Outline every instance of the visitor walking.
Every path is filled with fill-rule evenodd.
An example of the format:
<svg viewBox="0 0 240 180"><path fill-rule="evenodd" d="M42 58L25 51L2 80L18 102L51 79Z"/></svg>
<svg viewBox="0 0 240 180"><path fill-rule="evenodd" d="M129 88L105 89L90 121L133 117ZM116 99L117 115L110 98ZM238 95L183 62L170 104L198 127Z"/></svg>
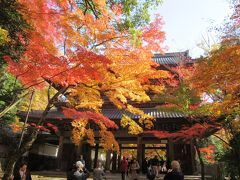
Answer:
<svg viewBox="0 0 240 180"><path fill-rule="evenodd" d="M105 173L104 172L102 166L103 165L99 162L97 162L97 167L94 169L93 174L93 180L103 180L104 178Z"/></svg>
<svg viewBox="0 0 240 180"><path fill-rule="evenodd" d="M160 161L159 161L157 156L156 156L151 160L151 164L154 171L156 175L157 178L159 175L159 165Z"/></svg>
<svg viewBox="0 0 240 180"><path fill-rule="evenodd" d="M147 179L150 180L155 180L156 175L154 170L153 169L152 165L150 165L147 169Z"/></svg>
<svg viewBox="0 0 240 180"><path fill-rule="evenodd" d="M181 171L180 165L178 161L172 161L171 163L171 167L172 169L165 175L164 180L184 180L184 176L182 172Z"/></svg>
<svg viewBox="0 0 240 180"><path fill-rule="evenodd" d="M148 161L147 157L145 158L144 159L142 165L142 173L145 174L148 172L148 166L149 168Z"/></svg>
<svg viewBox="0 0 240 180"><path fill-rule="evenodd" d="M19 170L18 170L14 173L13 180L32 180L30 172L27 167L27 163L26 162L22 162L21 164L20 162L20 166Z"/></svg>
<svg viewBox="0 0 240 180"><path fill-rule="evenodd" d="M76 170L77 168L76 169L76 164L73 164L67 171L67 180L72 180L73 178L73 174Z"/></svg>
<svg viewBox="0 0 240 180"><path fill-rule="evenodd" d="M126 158L126 159L128 163L127 178L129 176L130 168L132 161L128 158Z"/></svg>
<svg viewBox="0 0 240 180"><path fill-rule="evenodd" d="M123 158L120 163L120 169L122 180L126 180L127 173L128 169L128 162L124 156L123 157Z"/></svg>
<svg viewBox="0 0 240 180"><path fill-rule="evenodd" d="M130 179L133 180L138 180L139 179L138 175L138 171L140 168L139 164L135 158L132 160L132 162L130 166Z"/></svg>
<svg viewBox="0 0 240 180"><path fill-rule="evenodd" d="M161 173L166 174L167 172L167 165L166 161L164 161L162 166L161 167Z"/></svg>

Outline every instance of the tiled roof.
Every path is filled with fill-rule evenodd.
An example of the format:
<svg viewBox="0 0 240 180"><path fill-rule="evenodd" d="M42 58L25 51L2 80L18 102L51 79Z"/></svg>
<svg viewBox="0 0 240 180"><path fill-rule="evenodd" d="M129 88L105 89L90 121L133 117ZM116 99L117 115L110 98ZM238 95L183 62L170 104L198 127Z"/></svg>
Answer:
<svg viewBox="0 0 240 180"><path fill-rule="evenodd" d="M141 108L145 113L150 115L157 119L172 118L181 118L185 116L181 113L177 112L164 112L159 110L155 108ZM103 109L102 114L103 112L103 115L109 118L114 120L121 119L124 114L128 116L133 119L139 119L140 117L139 115L133 114L128 112L124 110L114 109ZM67 119L62 112L54 110L53 110L49 112L47 116L48 119ZM42 111L38 110L31 111L29 115L30 118L39 118L41 115ZM26 116L26 112L20 112L19 115Z"/></svg>
<svg viewBox="0 0 240 180"><path fill-rule="evenodd" d="M147 114L153 116L155 118L180 118L185 116L181 113L175 112L167 112L161 111L155 108L143 108L140 110L142 110ZM104 109L103 112L104 115L111 119L121 119L123 115L124 114L128 116L133 119L139 119L140 117L139 115L133 114L123 110L113 109Z"/></svg>
<svg viewBox="0 0 240 180"><path fill-rule="evenodd" d="M181 62L185 62L185 61L189 62L190 56L189 58L188 51L184 51L186 52L176 52L172 53L158 54L154 54L153 59L153 60L159 64L172 65L176 65L180 63Z"/></svg>

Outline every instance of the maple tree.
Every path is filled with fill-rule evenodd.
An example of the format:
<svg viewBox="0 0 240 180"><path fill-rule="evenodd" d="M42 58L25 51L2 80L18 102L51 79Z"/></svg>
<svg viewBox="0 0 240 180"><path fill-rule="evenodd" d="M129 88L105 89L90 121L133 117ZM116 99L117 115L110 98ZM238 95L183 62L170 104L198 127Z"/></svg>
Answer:
<svg viewBox="0 0 240 180"><path fill-rule="evenodd" d="M176 142L192 142L193 145L197 153L201 167L201 177L203 180L205 175L204 166L204 153L201 152L202 144L202 140L219 130L222 126L218 123L219 117L214 113L208 111L208 105L204 104L201 98L201 94L194 88L190 87L189 79L193 74L196 70L194 62L190 59L185 59L176 66L171 67L165 66L170 72L173 77L170 80L175 82L169 84L169 80L165 81L167 82L166 89L163 95L156 95L153 99L159 103L157 107L159 110L179 112L183 114L183 117L186 122L180 129L173 132L156 130L152 131L145 131L145 133L149 133L155 136L160 139L169 138ZM210 158L210 155L206 156Z"/></svg>
<svg viewBox="0 0 240 180"><path fill-rule="evenodd" d="M226 146L232 150L227 153L231 155L230 156L238 154L238 146L237 136L239 132L239 120L235 117L238 117L239 111L239 65L239 37L239 3L234 2L235 10L231 20L223 34L221 45L215 47L209 52L207 57L200 60L191 68L181 65L176 68L168 68L178 79L175 87L170 87L164 97L159 96L155 99L163 105L159 109L178 111L182 112L189 123L177 132L155 131L147 131L147 133L151 133L160 138L172 138L177 141L181 140L186 141L193 140L201 165L201 169L202 179L204 179L204 163L203 158L208 157L210 161L214 160L210 156L213 152L212 148L206 148L202 149L200 145L203 137L204 139L212 134L217 138ZM229 143L231 140L235 142L234 146ZM219 135L219 132L224 132L224 135ZM204 152L208 156L202 156ZM232 161L234 159L228 159Z"/></svg>
<svg viewBox="0 0 240 180"><path fill-rule="evenodd" d="M205 154L205 157L206 161L210 163L214 163L215 162L213 156L215 147L212 145L207 145L209 146L200 148L200 152Z"/></svg>
<svg viewBox="0 0 240 180"><path fill-rule="evenodd" d="M20 40L27 47L19 61L15 61L14 57L6 56L4 58L8 65L8 71L14 75L22 84L26 91L31 91L36 88L41 89L47 88L50 83L50 88L55 87L57 91L53 92L52 96L48 91L48 100L40 119L33 126L24 126L27 130L28 136L24 136L23 141L20 142L19 147L14 149L9 153L9 157L5 172L4 179L7 179L11 173L13 165L20 156L29 149L36 138L39 130L47 130L44 126L47 114L57 101L58 97L65 94L68 100L68 106L64 110L64 114L68 117L73 119L72 123L73 127L73 142L79 143L82 137L87 135L90 143L94 143L93 138L94 134L92 130L85 127L90 120L99 125L103 146L107 149L111 149L118 150L118 145L108 128L117 128L116 124L109 119L101 115L101 107L103 103L102 95L107 96L113 104L122 109L126 109L131 112L139 114L143 117L139 121L139 125L131 119L127 117L121 121L125 126L132 127L138 125L138 131L132 133L137 133L142 132L140 124L146 124L150 127L152 125L151 118L138 109L130 105L129 101L145 102L150 100L146 92L148 91L161 92L164 88L164 84L152 85L150 79L156 78L167 78L169 73L156 69L157 64L152 61L152 51L163 52L162 43L164 39L164 34L161 29L162 25L161 17L157 17L155 21L146 26L136 26L136 33L131 32L131 29L120 30L114 25L126 22L118 17L123 17L121 4L113 4L109 7L105 0L95 1L86 1L79 5L79 1L75 1L41 0L37 2L26 0L19 0L20 6L19 11L31 28L27 31L29 39L27 41L19 36ZM86 108L90 111L80 112L76 111L80 108ZM48 124L53 129L55 125Z"/></svg>
<svg viewBox="0 0 240 180"><path fill-rule="evenodd" d="M238 145L239 123L238 119L239 115L239 67L236 65L239 64L239 1L232 0L231 3L233 10L231 17L224 24L219 30L221 35L220 43L209 52L207 57L200 60L196 67L196 70L193 75L190 82L192 87L193 88L197 89L199 94L204 94L210 101L205 106L206 112L222 119L218 122L221 130L217 132L216 137L218 137L223 148L223 152L218 158L219 161L224 163L228 176L230 173L232 180L240 176L240 169L238 163L240 159L232 158L232 156L239 157ZM231 165L235 164L234 167Z"/></svg>
<svg viewBox="0 0 240 180"><path fill-rule="evenodd" d="M224 38L224 42L221 47L217 50L211 53L209 57L200 62L194 75L193 83L193 87L198 89L201 92L205 92L214 99L213 102L207 105L207 110L213 114L224 117L223 121L219 122L227 135L228 139L225 143L234 138L239 132L239 122L237 119L239 112L239 72L239 67L235 64L239 64L239 45L232 42L226 44L226 40ZM227 143L234 151L238 152L236 146L232 146L228 143ZM204 68L204 72L200 73Z"/></svg>
<svg viewBox="0 0 240 180"><path fill-rule="evenodd" d="M198 65L192 79L192 87L198 89L200 93L206 93L212 99L212 103L207 106L207 110L213 114L224 117L220 123L224 133L222 135L222 142L225 147L225 151L226 153L220 161L223 161L226 165L229 173L233 179L240 176L240 168L238 163L239 159L230 157L234 156L239 157L239 145L238 141L240 124L239 121L239 79L240 79L239 72L239 54L240 51L239 46L239 1L232 1L233 13L230 19L224 25L222 31L221 43L219 44L219 48L210 52L208 57L204 58ZM232 168L232 164L235 164L235 170L231 170Z"/></svg>

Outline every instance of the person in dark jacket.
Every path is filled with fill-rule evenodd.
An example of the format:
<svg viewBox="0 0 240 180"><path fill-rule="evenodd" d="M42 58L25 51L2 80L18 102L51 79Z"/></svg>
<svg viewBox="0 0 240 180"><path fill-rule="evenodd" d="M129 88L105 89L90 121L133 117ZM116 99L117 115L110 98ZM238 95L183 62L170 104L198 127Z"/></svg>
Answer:
<svg viewBox="0 0 240 180"><path fill-rule="evenodd" d="M159 161L157 156L156 156L151 160L151 164L155 174L156 174L156 177L158 177L159 173L159 167L160 161Z"/></svg>
<svg viewBox="0 0 240 180"><path fill-rule="evenodd" d="M75 164L73 164L73 166L67 170L67 180L72 180L73 178L73 176L72 178L73 174L77 169Z"/></svg>
<svg viewBox="0 0 240 180"><path fill-rule="evenodd" d="M146 157L143 161L142 166L142 173L145 174L148 172L148 166L149 168L148 164L148 160Z"/></svg>
<svg viewBox="0 0 240 180"><path fill-rule="evenodd" d="M32 180L30 172L27 168L27 164L26 162L22 162L21 164L20 162L20 166L19 170L16 170L16 172L14 174L13 180Z"/></svg>
<svg viewBox="0 0 240 180"><path fill-rule="evenodd" d="M154 170L153 169L152 165L150 165L147 169L147 179L150 180L155 180L156 175Z"/></svg>
<svg viewBox="0 0 240 180"><path fill-rule="evenodd" d="M79 164L75 166L73 170L73 173L71 177L71 180L86 180L90 175L89 171L86 169L82 163L77 163Z"/></svg>
<svg viewBox="0 0 240 180"><path fill-rule="evenodd" d="M171 163L171 167L172 169L165 175L164 180L184 180L184 176L182 172L181 171L180 165L178 161L172 161Z"/></svg>

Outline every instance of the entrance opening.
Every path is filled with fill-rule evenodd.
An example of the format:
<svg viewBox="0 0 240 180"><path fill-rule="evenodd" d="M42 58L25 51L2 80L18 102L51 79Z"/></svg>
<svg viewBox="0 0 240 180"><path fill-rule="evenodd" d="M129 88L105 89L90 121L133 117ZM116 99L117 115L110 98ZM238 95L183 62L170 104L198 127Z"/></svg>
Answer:
<svg viewBox="0 0 240 180"><path fill-rule="evenodd" d="M122 158L124 156L129 159L137 158L137 144L122 144L121 149L121 154Z"/></svg>
<svg viewBox="0 0 240 180"><path fill-rule="evenodd" d="M160 161L161 160L166 161L167 159L167 145L165 144L145 144L145 158L150 159L154 158L156 155Z"/></svg>

